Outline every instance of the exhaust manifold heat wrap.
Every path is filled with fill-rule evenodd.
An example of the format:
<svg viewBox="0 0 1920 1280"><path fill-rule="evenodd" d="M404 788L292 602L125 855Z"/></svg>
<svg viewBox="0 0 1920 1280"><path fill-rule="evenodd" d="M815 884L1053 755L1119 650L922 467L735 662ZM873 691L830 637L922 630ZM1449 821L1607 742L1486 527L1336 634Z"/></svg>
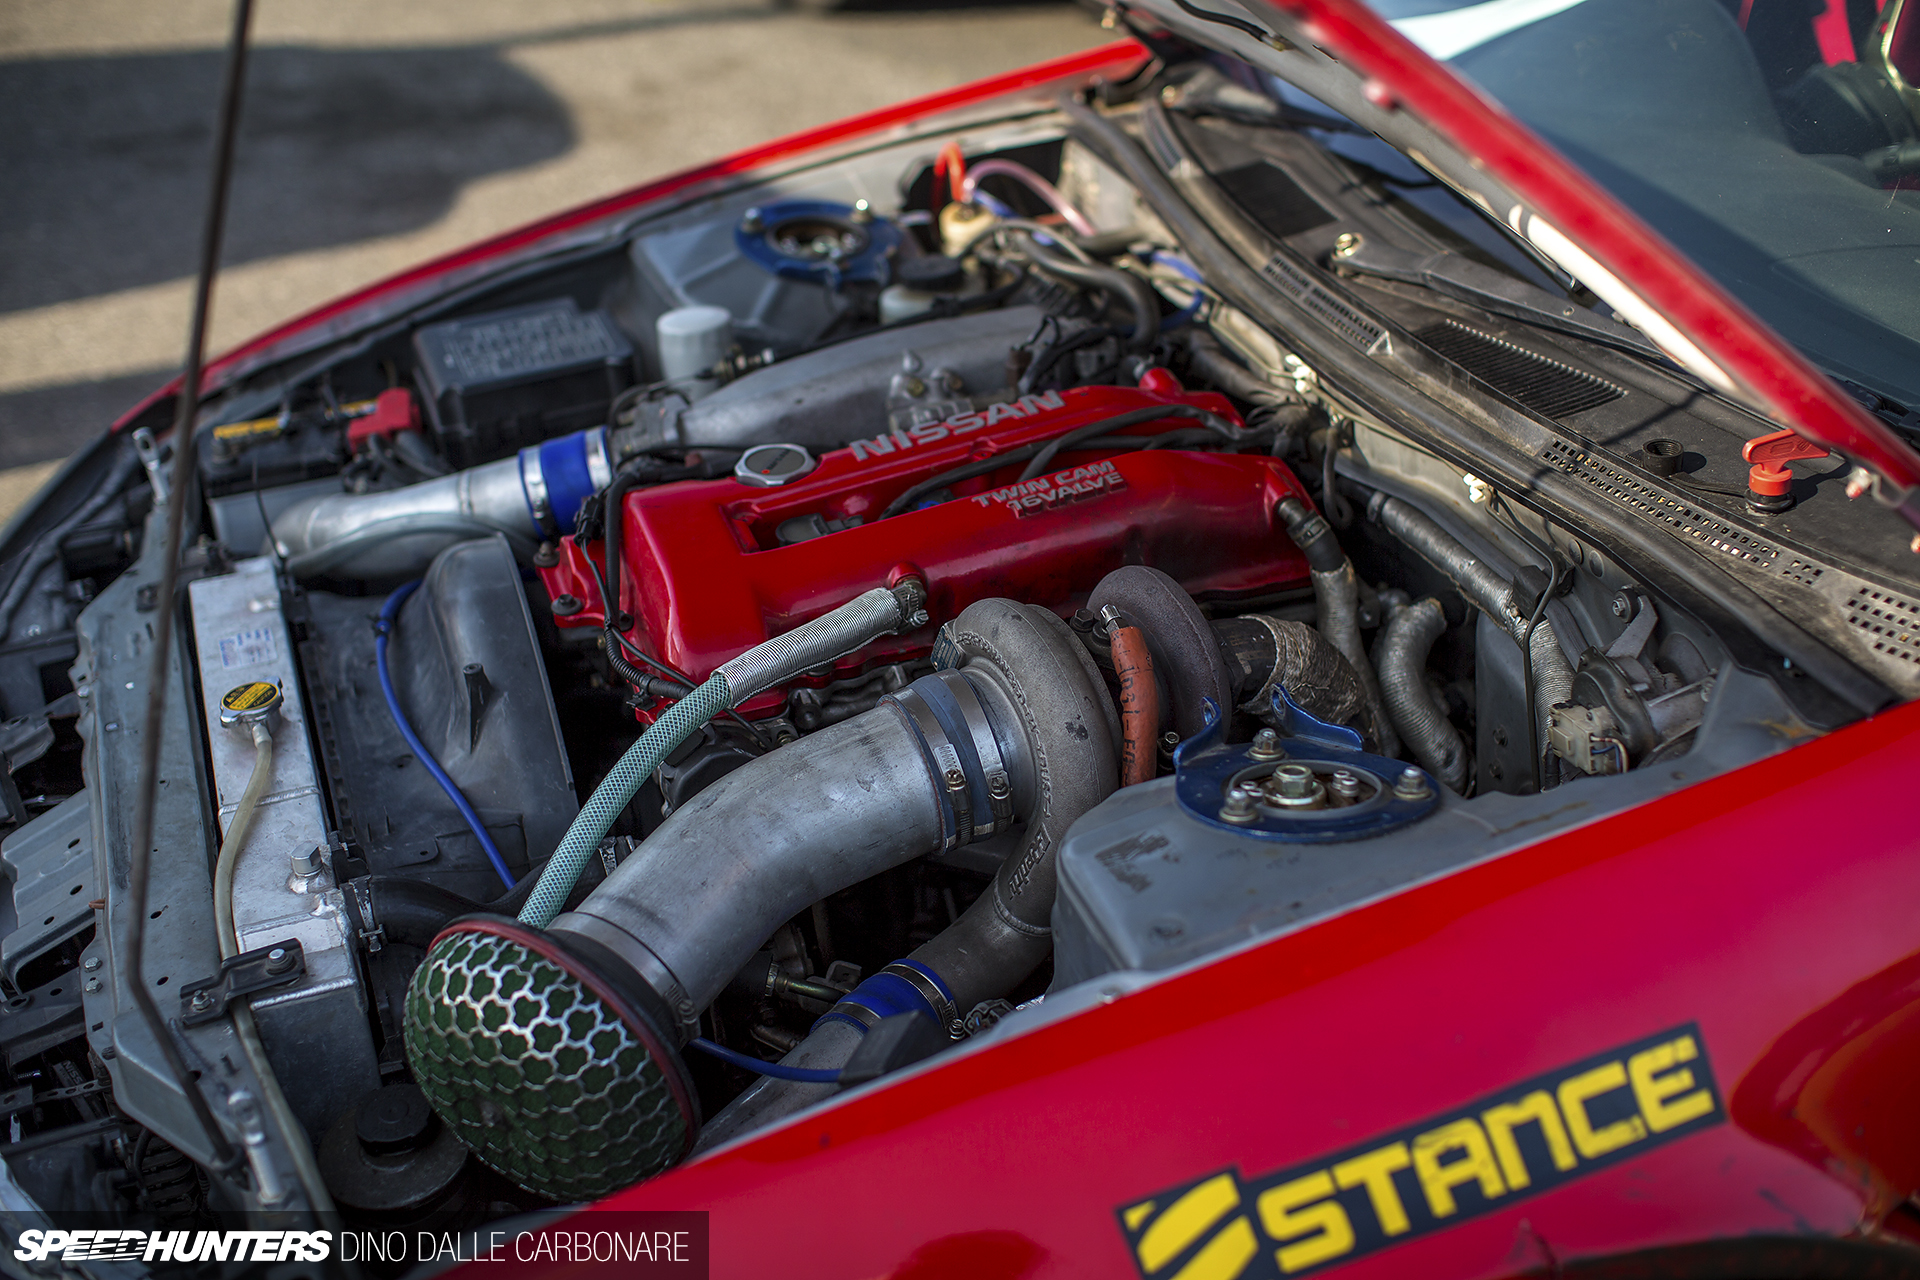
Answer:
<svg viewBox="0 0 1920 1280"><path fill-rule="evenodd" d="M682 1159L700 1126L680 1049L697 1032L699 1014L782 922L828 895L907 861L1027 822L1027 835L991 888L955 925L891 971L904 999L917 990L939 1011L967 1009L1017 982L1047 953L1054 848L1068 823L1114 788L1114 714L1089 658L1052 613L1002 600L978 602L949 625L967 655L958 668L926 676L870 711L799 740L728 774L680 807L575 910L559 915L548 929L482 915L455 921L438 937L409 987L405 1045L417 1080L439 1114L483 1160L530 1190L565 1200L597 1198ZM740 676L757 682L788 665L768 657Z"/></svg>

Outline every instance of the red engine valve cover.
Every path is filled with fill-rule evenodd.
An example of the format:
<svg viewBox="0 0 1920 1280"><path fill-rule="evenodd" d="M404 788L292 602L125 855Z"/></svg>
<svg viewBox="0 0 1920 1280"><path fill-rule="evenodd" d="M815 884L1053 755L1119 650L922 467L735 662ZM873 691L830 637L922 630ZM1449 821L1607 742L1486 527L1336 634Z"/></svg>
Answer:
<svg viewBox="0 0 1920 1280"><path fill-rule="evenodd" d="M1284 464L1264 456L1165 450L1063 452L1046 476L1018 482L1025 460L951 486L954 500L878 520L881 511L908 488L958 466L1149 405L1192 405L1238 421L1227 401L1217 394L1101 386L1049 393L858 442L826 455L812 473L776 488L757 488L732 479L672 483L629 494L623 516L621 605L635 616L634 641L699 682L741 652L822 614L867 590L914 574L927 585L932 626L889 637L835 663L835 678L928 653L937 625L980 598L1009 597L1071 615L1105 574L1127 563L1163 569L1200 600L1247 600L1308 585L1309 568L1273 511L1280 499L1305 496ZM594 577L579 548L567 540L558 564L539 570L552 597L572 596L581 606L557 624L600 627L603 616ZM1150 436L1196 424L1171 417L1125 428L1112 434ZM790 520L833 531L783 545L779 530ZM761 714L777 710L784 695L774 692L755 699L744 709Z"/></svg>

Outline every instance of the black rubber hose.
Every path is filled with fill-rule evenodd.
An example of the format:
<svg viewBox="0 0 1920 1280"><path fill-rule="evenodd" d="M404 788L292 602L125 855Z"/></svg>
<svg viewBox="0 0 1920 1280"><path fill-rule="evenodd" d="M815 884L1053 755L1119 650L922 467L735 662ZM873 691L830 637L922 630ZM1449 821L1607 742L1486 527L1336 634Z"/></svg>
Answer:
<svg viewBox="0 0 1920 1280"><path fill-rule="evenodd" d="M1121 268L1081 262L1063 253L1057 253L1029 238L1027 251L1040 271L1068 282L1103 291L1126 301L1135 318L1133 332L1125 343L1130 350L1140 353L1150 349L1158 337L1161 318L1158 295L1147 281Z"/></svg>
<svg viewBox="0 0 1920 1280"><path fill-rule="evenodd" d="M1276 406L1302 404L1301 398L1295 393L1273 385L1229 357L1215 337L1203 328L1188 328L1186 342L1190 366L1194 373L1236 399L1259 405Z"/></svg>
<svg viewBox="0 0 1920 1280"><path fill-rule="evenodd" d="M398 876L372 875L350 880L344 897L358 935L364 937L377 930L385 942L427 948L447 923L461 916L487 910L500 910L498 903L484 905L427 882Z"/></svg>
<svg viewBox="0 0 1920 1280"><path fill-rule="evenodd" d="M1106 325L1093 325L1058 339L1041 349L1019 380L1018 389L1023 393L1029 392L1043 385L1044 381L1058 363L1073 352L1100 345L1116 335Z"/></svg>
<svg viewBox="0 0 1920 1280"><path fill-rule="evenodd" d="M1169 418L1187 418L1197 420L1205 427L1231 441L1243 440L1248 434L1212 412L1188 405L1145 406L1144 407L1092 423L1057 436L1040 447L1023 470L1019 480L1029 480L1046 473L1055 456L1081 442L1106 433L1142 423Z"/></svg>
<svg viewBox="0 0 1920 1280"><path fill-rule="evenodd" d="M1350 663L1366 694L1381 754L1397 758L1401 747L1395 723L1383 698L1380 680L1367 653L1359 631L1357 576L1334 532L1325 519L1300 500L1286 498L1275 509L1285 523L1291 538L1307 558L1316 597L1318 631Z"/></svg>
<svg viewBox="0 0 1920 1280"><path fill-rule="evenodd" d="M1547 468L1531 478L1535 494L1593 523L1609 526L1614 538L1736 619L1762 643L1788 657L1799 668L1861 714L1871 714L1895 702L1893 692L1751 589L1664 534L1631 521L1610 521L1605 500L1562 473ZM1173 233L1208 283L1228 300L1272 324L1310 323L1310 319L1287 302L1226 242L1235 232L1221 229L1200 214L1157 163L1117 124L1069 96L1058 104L1073 123L1073 135L1120 172ZM1330 338L1320 341L1303 335L1304 351L1317 368L1363 382L1384 409L1404 413L1410 426L1428 434L1436 444L1464 456L1484 455L1484 446L1418 390L1365 369L1365 357Z"/></svg>
<svg viewBox="0 0 1920 1280"><path fill-rule="evenodd" d="M1466 751L1460 735L1435 700L1427 684L1426 663L1432 645L1448 629L1444 613L1438 602L1430 597L1392 611L1376 642L1374 654L1383 696L1396 729L1421 764L1456 794L1464 794L1467 774Z"/></svg>
<svg viewBox="0 0 1920 1280"><path fill-rule="evenodd" d="M1254 699L1264 700L1273 685L1281 685L1300 708L1326 723L1357 726L1376 743L1380 740L1375 715L1359 676L1346 658L1318 630L1304 623L1255 614L1211 621L1211 628L1225 658L1234 687L1234 697L1244 706ZM1267 708L1257 703L1250 708L1258 713Z"/></svg>
<svg viewBox="0 0 1920 1280"><path fill-rule="evenodd" d="M615 474L606 491L604 502L605 590L612 593L603 601L606 626L623 633L632 627L632 618L620 606L618 595L621 583L622 521L624 498L629 491L646 480L636 470L624 468Z"/></svg>

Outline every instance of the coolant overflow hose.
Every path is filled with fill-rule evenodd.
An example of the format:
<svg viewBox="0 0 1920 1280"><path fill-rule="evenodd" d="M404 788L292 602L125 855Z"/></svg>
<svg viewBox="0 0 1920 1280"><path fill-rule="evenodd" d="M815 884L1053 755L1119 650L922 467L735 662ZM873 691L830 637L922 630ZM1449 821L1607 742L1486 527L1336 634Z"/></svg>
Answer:
<svg viewBox="0 0 1920 1280"><path fill-rule="evenodd" d="M559 914L580 875L614 821L666 757L710 719L766 689L863 646L882 635L926 624L924 586L914 579L904 579L893 588L874 588L815 620L749 650L721 666L712 677L679 700L646 729L592 793L549 860L519 918L521 923L543 929Z"/></svg>

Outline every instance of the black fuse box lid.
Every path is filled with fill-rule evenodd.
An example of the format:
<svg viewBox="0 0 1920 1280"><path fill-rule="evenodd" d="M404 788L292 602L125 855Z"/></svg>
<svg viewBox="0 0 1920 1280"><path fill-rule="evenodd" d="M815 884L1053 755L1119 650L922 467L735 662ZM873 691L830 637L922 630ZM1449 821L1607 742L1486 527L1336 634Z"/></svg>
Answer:
<svg viewBox="0 0 1920 1280"><path fill-rule="evenodd" d="M633 348L605 311L581 311L572 298L560 298L427 326L414 334L419 380L435 432L456 466L472 465L553 436L603 423L613 397L633 383Z"/></svg>

